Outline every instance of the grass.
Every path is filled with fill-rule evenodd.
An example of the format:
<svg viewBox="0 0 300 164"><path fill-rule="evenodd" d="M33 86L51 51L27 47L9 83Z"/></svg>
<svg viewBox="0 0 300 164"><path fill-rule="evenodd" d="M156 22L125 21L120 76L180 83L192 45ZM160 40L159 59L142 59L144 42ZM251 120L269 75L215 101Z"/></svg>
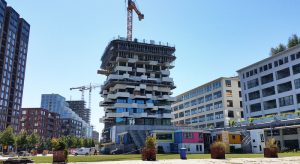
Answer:
<svg viewBox="0 0 300 164"><path fill-rule="evenodd" d="M141 155L137 154L132 154L128 155L107 155L87 156L69 156L69 162L93 162L110 161L114 161L135 160L141 160ZM262 158L264 154L228 154L227 153L226 158ZM33 157L29 157L34 160L35 163L52 163L52 157L50 156L45 156L47 157L41 156L37 156ZM158 154L157 157L158 160L179 159L180 159L179 154ZM210 159L210 154L187 154L187 158L190 159ZM287 153L279 153L279 157L283 157L300 156L300 152L291 152Z"/></svg>

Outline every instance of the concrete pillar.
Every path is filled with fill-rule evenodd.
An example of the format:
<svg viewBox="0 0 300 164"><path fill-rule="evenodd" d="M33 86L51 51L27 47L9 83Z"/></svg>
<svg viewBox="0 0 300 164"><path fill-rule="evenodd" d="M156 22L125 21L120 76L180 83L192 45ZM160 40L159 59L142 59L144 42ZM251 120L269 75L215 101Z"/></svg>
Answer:
<svg viewBox="0 0 300 164"><path fill-rule="evenodd" d="M300 150L300 128L297 128L298 135L297 133L298 137L296 138L298 138L299 148Z"/></svg>
<svg viewBox="0 0 300 164"><path fill-rule="evenodd" d="M279 129L280 137L279 136L280 140L280 143L281 149L286 146L284 146L284 143L283 130L281 129Z"/></svg>

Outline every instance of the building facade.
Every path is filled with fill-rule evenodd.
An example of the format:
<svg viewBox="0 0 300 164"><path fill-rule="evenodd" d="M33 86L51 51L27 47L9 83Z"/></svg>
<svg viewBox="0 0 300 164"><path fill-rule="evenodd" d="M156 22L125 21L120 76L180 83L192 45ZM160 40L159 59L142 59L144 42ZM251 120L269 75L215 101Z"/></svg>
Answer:
<svg viewBox="0 0 300 164"><path fill-rule="evenodd" d="M20 120L20 132L27 132L28 134L37 133L43 139L51 138L56 137L56 138L60 136L60 118L59 114L51 112L45 109L41 108L23 108L21 109Z"/></svg>
<svg viewBox="0 0 300 164"><path fill-rule="evenodd" d="M174 67L172 64L176 57L174 56L175 48L167 45L157 44L153 41L149 43L142 41L135 40L131 42L123 38L119 38L110 42L105 50L102 59L101 70L98 71L99 74L107 75L107 79L102 86L101 91L101 95L104 99L99 105L104 108L105 116L99 120L104 123L103 138L102 142L114 142L115 138L112 136L117 136L119 133L129 131L124 127L129 127L134 128L138 126L148 126L149 130L157 128L159 126L171 126L171 102L176 101L171 95L171 90L175 88L172 78L169 77L170 73L170 69ZM143 134L139 136L146 136L145 132L147 128L137 128ZM138 148L142 145L135 143Z"/></svg>
<svg viewBox="0 0 300 164"><path fill-rule="evenodd" d="M174 125L184 125L191 126L195 128L220 128L228 126L230 121L238 122L243 118L243 114L241 94L240 83L238 77L229 77L231 78L222 77L208 83L200 86L189 91L179 95L176 97L177 101L172 104L172 113L173 117L172 121Z"/></svg>
<svg viewBox="0 0 300 164"><path fill-rule="evenodd" d="M64 97L58 94L42 94L41 107L50 111L53 112L60 114L61 120L61 134L64 135L73 135L78 137L91 138L92 138L92 127L87 123L76 113L70 108L69 109L69 104L66 102Z"/></svg>
<svg viewBox="0 0 300 164"><path fill-rule="evenodd" d="M69 107L70 108L80 117L87 123L89 124L90 122L90 109L86 108L85 105L85 101L81 100L76 100L78 101L65 101L68 103Z"/></svg>
<svg viewBox="0 0 300 164"><path fill-rule="evenodd" d="M284 51L248 66L237 71L241 80L242 87L243 105L245 116L247 118L254 118L266 116L271 115L277 115L287 113L295 112L299 109L300 105L300 45L299 45Z"/></svg>
<svg viewBox="0 0 300 164"><path fill-rule="evenodd" d="M0 130L4 129L8 126L12 126L12 127L16 133L19 127L19 116L22 103L23 90L24 84L26 63L27 57L29 37L30 25L22 18L20 18L19 14L11 7L7 7L6 1L2 0L0 2L0 40L1 44L0 59L0 121Z"/></svg>

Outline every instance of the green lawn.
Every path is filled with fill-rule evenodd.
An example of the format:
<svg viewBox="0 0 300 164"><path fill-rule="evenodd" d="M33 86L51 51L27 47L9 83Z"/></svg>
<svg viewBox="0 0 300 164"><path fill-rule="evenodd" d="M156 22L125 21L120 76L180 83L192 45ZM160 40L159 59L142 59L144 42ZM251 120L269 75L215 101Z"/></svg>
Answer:
<svg viewBox="0 0 300 164"><path fill-rule="evenodd" d="M107 155L87 156L69 156L69 162L93 162L108 161L112 161L133 160L141 160L141 155L137 154L132 154L128 155ZM226 158L258 158L263 157L263 154L228 154L227 153ZM158 154L157 156L158 160L176 159L180 159L179 154ZM187 154L187 158L190 159L208 159L210 158L210 154ZM36 163L52 163L52 157L29 157L32 158L35 162ZM279 157L300 156L300 152L295 152L297 153L279 153Z"/></svg>

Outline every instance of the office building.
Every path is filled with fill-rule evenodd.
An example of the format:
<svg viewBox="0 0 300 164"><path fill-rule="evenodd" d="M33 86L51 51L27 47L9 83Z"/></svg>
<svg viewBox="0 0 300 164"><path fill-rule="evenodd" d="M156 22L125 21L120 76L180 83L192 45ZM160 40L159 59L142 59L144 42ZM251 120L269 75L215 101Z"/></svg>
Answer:
<svg viewBox="0 0 300 164"><path fill-rule="evenodd" d="M69 104L69 108L70 108L80 117L87 123L89 124L90 122L90 109L86 108L85 105L85 101L81 100L77 100L79 101L65 101Z"/></svg>
<svg viewBox="0 0 300 164"><path fill-rule="evenodd" d="M107 143L114 143L121 138L131 138L133 146L138 148L143 146L148 130L170 129L171 123L171 102L175 101L175 98L171 97L171 90L175 88L172 77L170 79L170 70L174 67L173 63L176 58L174 54L176 48L168 45L164 45L160 42L156 44L154 40L149 42L136 40L128 41L124 38L118 38L110 42L106 48L101 59L102 63L101 68L98 73L108 76L101 89L101 95L104 99L99 105L104 108L105 116L99 120L104 124L104 129L102 135L102 142ZM129 147L128 144L125 149Z"/></svg>
<svg viewBox="0 0 300 164"><path fill-rule="evenodd" d="M190 126L196 128L219 128L228 127L230 122L234 121L237 122L242 120L243 116L241 93L239 78L237 77L222 77L217 79L186 92L181 94L176 97L176 102L172 104L172 113L173 117L172 122L174 125L181 126Z"/></svg>
<svg viewBox="0 0 300 164"><path fill-rule="evenodd" d="M246 118L256 118L271 115L278 115L286 113L296 112L299 109L300 97L300 45L290 48L287 50L271 56L241 69L237 71L241 80L244 112Z"/></svg>
<svg viewBox="0 0 300 164"><path fill-rule="evenodd" d="M20 132L27 132L27 134L37 133L42 139L47 139L51 138L56 137L56 138L60 136L60 118L59 114L51 112L45 109L41 108L23 108L21 109L20 120Z"/></svg>
<svg viewBox="0 0 300 164"><path fill-rule="evenodd" d="M50 111L50 112L54 112L60 114L61 120L61 134L64 135L73 135L78 137L91 138L92 138L92 127L70 108L69 109L69 104L66 102L64 97L58 94L42 94L41 107Z"/></svg>
<svg viewBox="0 0 300 164"><path fill-rule="evenodd" d="M7 7L5 0L0 0L0 40L1 44L0 59L0 121L0 131L4 130L7 126L11 126L15 132L18 132L19 122L19 116L22 103L23 90L24 84L26 63L28 48L30 25L22 18L20 18L19 14L11 7Z"/></svg>

